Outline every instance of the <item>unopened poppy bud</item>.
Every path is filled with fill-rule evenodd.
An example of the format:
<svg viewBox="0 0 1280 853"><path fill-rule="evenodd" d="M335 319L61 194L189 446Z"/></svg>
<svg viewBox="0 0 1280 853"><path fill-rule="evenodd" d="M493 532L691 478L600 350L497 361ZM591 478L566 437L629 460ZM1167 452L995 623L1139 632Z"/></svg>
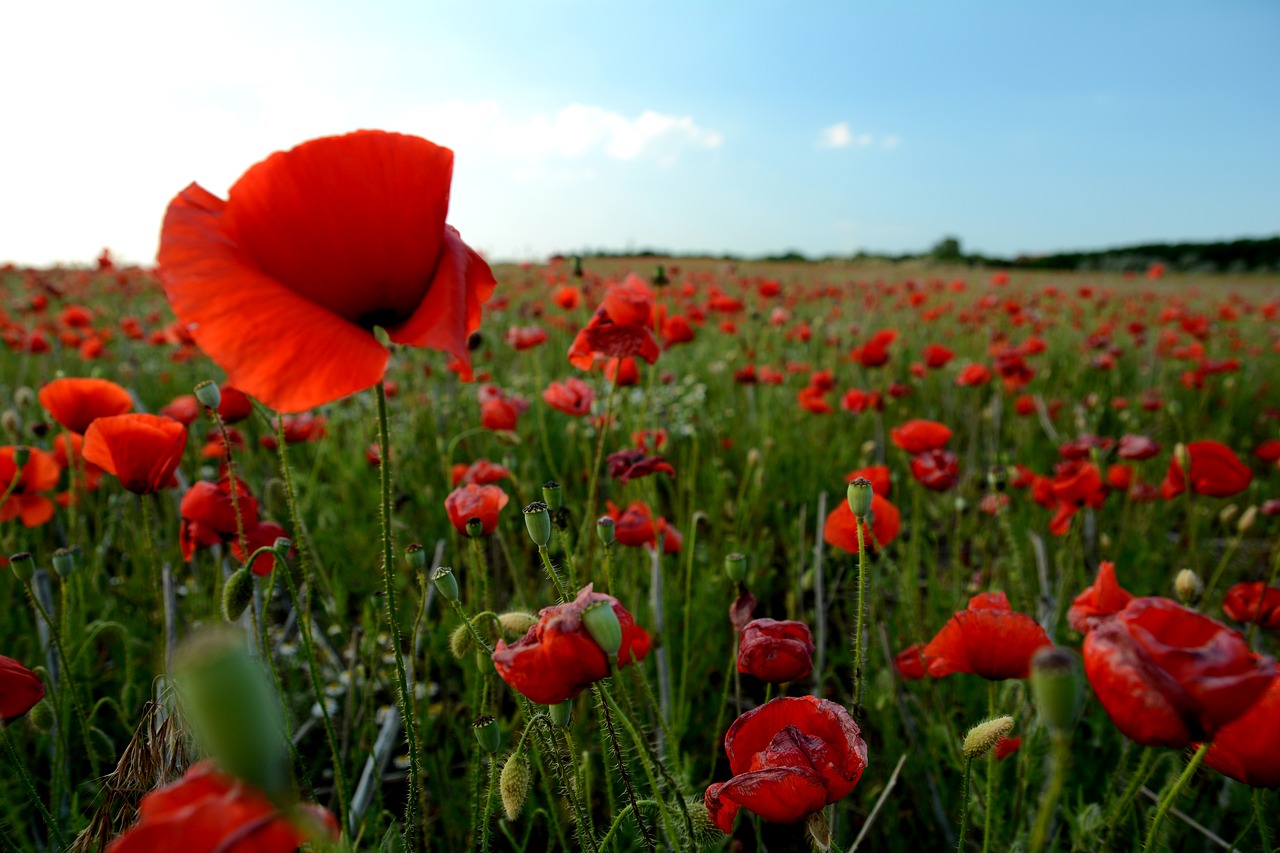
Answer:
<svg viewBox="0 0 1280 853"><path fill-rule="evenodd" d="M622 644L622 631L620 623L611 603L601 600L590 604L582 613L582 622L588 633L610 660L616 660Z"/></svg>
<svg viewBox="0 0 1280 853"><path fill-rule="evenodd" d="M525 635L537 622L537 617L525 612L513 611L498 615L498 621L502 630L506 634L517 638Z"/></svg>
<svg viewBox="0 0 1280 853"><path fill-rule="evenodd" d="M954 501L955 510L958 514L962 514L968 510L969 504L965 498L957 496Z"/></svg>
<svg viewBox="0 0 1280 853"><path fill-rule="evenodd" d="M569 728L572 720L572 713L573 701L570 699L548 707L548 714L552 722L557 726L561 728Z"/></svg>
<svg viewBox="0 0 1280 853"><path fill-rule="evenodd" d="M459 591L456 577L454 576L451 567L436 567L431 574L431 578L440 594L448 601L456 603L459 599Z"/></svg>
<svg viewBox="0 0 1280 853"><path fill-rule="evenodd" d="M1186 446L1182 443L1178 443L1175 447L1173 452L1174 460L1182 471L1185 472L1189 470L1189 454Z"/></svg>
<svg viewBox="0 0 1280 853"><path fill-rule="evenodd" d="M600 540L606 549L612 547L616 540L615 523L613 519L607 516L603 516L598 519L596 523L596 532Z"/></svg>
<svg viewBox="0 0 1280 853"><path fill-rule="evenodd" d="M849 507L854 516L860 519L865 518L871 509L873 494L872 484L865 478L859 477L850 482L847 489L847 498Z"/></svg>
<svg viewBox="0 0 1280 853"><path fill-rule="evenodd" d="M530 773L527 761L519 751L508 758L500 774L499 783L501 799L504 811L508 820L513 821L517 819L527 798L530 785Z"/></svg>
<svg viewBox="0 0 1280 853"><path fill-rule="evenodd" d="M545 548L550 540L552 530L550 513L548 505L541 501L534 501L523 508L524 519L528 533L536 546L540 548Z"/></svg>
<svg viewBox="0 0 1280 853"><path fill-rule="evenodd" d="M501 735L499 727L494 717L487 715L475 719L472 724L473 733L482 749L490 753L496 753L500 747Z"/></svg>
<svg viewBox="0 0 1280 853"><path fill-rule="evenodd" d="M56 716L49 700L42 700L32 707L26 717L28 724L41 733L46 733L50 732L56 720Z"/></svg>
<svg viewBox="0 0 1280 853"><path fill-rule="evenodd" d="M1225 526L1230 524L1239 510L1238 506L1233 503L1223 508L1219 513L1219 522Z"/></svg>
<svg viewBox="0 0 1280 853"><path fill-rule="evenodd" d="M26 408L34 404L36 400L36 394L29 386L21 386L15 390L13 400L15 405L21 408Z"/></svg>
<svg viewBox="0 0 1280 853"><path fill-rule="evenodd" d="M35 567L35 560L29 552L20 552L11 555L9 559L11 569L18 580L24 583L30 583L34 575Z"/></svg>
<svg viewBox="0 0 1280 853"><path fill-rule="evenodd" d="M52 564L54 569L61 578L65 579L69 577L79 569L82 563L82 551L76 544L66 548L61 548L55 551L52 556Z"/></svg>
<svg viewBox="0 0 1280 853"><path fill-rule="evenodd" d="M473 640L469 626L465 623L459 625L451 632L449 640L450 653L457 659L461 660L472 647Z"/></svg>
<svg viewBox="0 0 1280 853"><path fill-rule="evenodd" d="M247 567L242 567L230 575L224 584L221 605L224 619L229 622L234 622L240 618L253 598L254 588L253 575Z"/></svg>
<svg viewBox="0 0 1280 853"><path fill-rule="evenodd" d="M1239 534L1243 534L1253 527L1258 514L1258 507L1255 505L1250 505L1242 514L1237 524L1237 530Z"/></svg>
<svg viewBox="0 0 1280 853"><path fill-rule="evenodd" d="M482 648L477 648L474 657L474 663L477 672L483 676L490 675L494 672L494 665L491 658L491 653Z"/></svg>
<svg viewBox="0 0 1280 853"><path fill-rule="evenodd" d="M273 543L272 548L282 561L287 559L288 554L292 548L292 541L287 537L277 537Z"/></svg>
<svg viewBox="0 0 1280 853"><path fill-rule="evenodd" d="M664 265L658 264L656 266L654 274L652 278L652 283L656 286L663 286L668 285L670 281L666 274Z"/></svg>
<svg viewBox="0 0 1280 853"><path fill-rule="evenodd" d="M747 559L744 554L735 552L726 556L724 565L726 574L729 579L735 583L742 583L746 576Z"/></svg>
<svg viewBox="0 0 1280 853"><path fill-rule="evenodd" d="M16 434L20 432L21 428L21 418L15 410L11 409L7 409L0 416L0 428L3 428L5 432L12 434Z"/></svg>
<svg viewBox="0 0 1280 853"><path fill-rule="evenodd" d="M1176 575L1174 585L1176 595L1183 604L1189 606L1199 599L1203 591L1204 586L1200 576L1192 569L1183 569Z"/></svg>
<svg viewBox="0 0 1280 853"><path fill-rule="evenodd" d="M572 259L572 277L580 279L584 277L582 260L580 256L575 255Z"/></svg>
<svg viewBox="0 0 1280 853"><path fill-rule="evenodd" d="M200 404L207 408L215 411L219 408L221 401L221 393L218 385L210 380L206 380L197 384L194 389L194 393L197 400Z"/></svg>
<svg viewBox="0 0 1280 853"><path fill-rule="evenodd" d="M814 848L819 851L829 851L831 846L830 829L823 809L810 814L806 820L805 826L809 838Z"/></svg>
<svg viewBox="0 0 1280 853"><path fill-rule="evenodd" d="M483 534L483 522L479 517L474 517L467 520L465 527L467 536L472 539L480 538Z"/></svg>
<svg viewBox="0 0 1280 853"><path fill-rule="evenodd" d="M29 447L22 445L14 448L13 457L12 455L14 465L19 471L26 466L30 458L31 452ZM8 487L7 483L3 486Z"/></svg>
<svg viewBox="0 0 1280 853"><path fill-rule="evenodd" d="M409 567L416 572L421 572L426 570L427 566L427 556L424 547L418 543L413 543L406 547L405 552L405 558Z"/></svg>
<svg viewBox="0 0 1280 853"><path fill-rule="evenodd" d="M981 757L990 751L1002 737L1006 736L1012 729L1014 724L1013 717L1003 716L982 722L971 728L965 736L962 749L966 758L971 760Z"/></svg>
<svg viewBox="0 0 1280 853"><path fill-rule="evenodd" d="M1045 646L1035 652L1031 659L1031 688L1035 703L1042 717L1052 731L1063 732L1073 726L1082 704L1082 689L1078 659L1071 651L1060 647Z"/></svg>
<svg viewBox="0 0 1280 853"><path fill-rule="evenodd" d="M561 486L557 481L549 480L543 484L542 489L543 500L551 511L557 511L563 507L563 492Z"/></svg>

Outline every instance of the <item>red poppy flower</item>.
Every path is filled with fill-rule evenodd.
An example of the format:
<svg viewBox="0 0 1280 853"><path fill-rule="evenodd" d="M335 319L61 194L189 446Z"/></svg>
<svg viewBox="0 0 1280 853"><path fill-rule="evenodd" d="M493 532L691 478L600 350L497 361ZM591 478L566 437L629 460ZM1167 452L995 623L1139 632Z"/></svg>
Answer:
<svg viewBox="0 0 1280 853"><path fill-rule="evenodd" d="M454 153L422 138L378 131L360 132L312 140L256 164L233 185L225 202L192 183L171 202L164 221L158 258L160 276L171 305L203 350L228 373L228 382L280 411L299 412L367 388L382 380L389 355L371 331L382 325L393 342L442 350L453 355L469 373L468 336L480 326L481 306L496 285L488 265L446 223Z"/></svg>
<svg viewBox="0 0 1280 853"><path fill-rule="evenodd" d="M1228 590L1222 605L1224 613L1230 618L1237 621L1256 624L1268 630L1280 630L1280 588L1269 587L1262 581L1235 584Z"/></svg>
<svg viewBox="0 0 1280 853"><path fill-rule="evenodd" d="M480 412L481 426L489 430L513 431L517 428L520 415L528 408L528 403L521 398L509 395L493 386L485 386L481 393Z"/></svg>
<svg viewBox="0 0 1280 853"><path fill-rule="evenodd" d="M125 489L138 494L148 494L178 485L174 475L181 460L187 441L187 427L169 418L145 414L127 414L96 419L90 426L85 436L83 454L86 460L117 476Z"/></svg>
<svg viewBox="0 0 1280 853"><path fill-rule="evenodd" d="M247 551L241 548L238 538L232 536L230 544L230 551L237 560L244 561L260 548L273 546L277 539L289 536L284 528L275 522L261 522L252 528L246 530ZM276 565L272 554L262 554L249 566L252 573L259 576L269 576ZM296 554L296 549L291 545L288 556Z"/></svg>
<svg viewBox="0 0 1280 853"><path fill-rule="evenodd" d="M1226 776L1253 787L1264 788L1280 788L1280 725L1275 724L1280 718L1280 678L1274 678L1261 698L1239 717L1219 730L1213 738L1212 744L1204 759L1206 764Z"/></svg>
<svg viewBox="0 0 1280 853"><path fill-rule="evenodd" d="M835 410L826 399L827 392L818 387L810 385L802 389L797 393L797 403L805 410L815 414L830 414Z"/></svg>
<svg viewBox="0 0 1280 853"><path fill-rule="evenodd" d="M186 426L190 426L200 418L202 409L201 405L193 393L176 397L159 410L159 414L179 422Z"/></svg>
<svg viewBox="0 0 1280 853"><path fill-rule="evenodd" d="M959 479L958 460L955 454L946 450L933 450L918 454L911 459L911 471L914 478L928 489L940 492L948 491Z"/></svg>
<svg viewBox="0 0 1280 853"><path fill-rule="evenodd" d="M1010 738L1001 736L994 747L994 753L996 760L1002 760L1016 753L1020 748L1022 740L1020 737Z"/></svg>
<svg viewBox="0 0 1280 853"><path fill-rule="evenodd" d="M1100 509L1109 493L1100 473L1095 465L1080 460L1059 465L1055 478L1051 482L1053 493L1058 502L1057 511L1050 523L1050 531L1055 535L1064 535L1070 528L1071 520L1078 511L1087 506Z"/></svg>
<svg viewBox="0 0 1280 853"><path fill-rule="evenodd" d="M483 535L491 534L496 527L500 510L508 504L509 497L500 487L492 485L478 485L471 483L451 492L445 499L445 508L449 516L450 521L459 533L466 535L467 522L472 518L479 518L482 523Z"/></svg>
<svg viewBox="0 0 1280 853"><path fill-rule="evenodd" d="M740 633L752 620L757 604L757 599L743 586L729 608L729 617L736 633Z"/></svg>
<svg viewBox="0 0 1280 853"><path fill-rule="evenodd" d="M596 359L612 359L638 356L653 364L661 353L652 332L653 294L648 285L636 275L631 274L622 282L610 286L601 304L585 328L578 333L568 352L569 361L576 367L587 371Z"/></svg>
<svg viewBox="0 0 1280 853"><path fill-rule="evenodd" d="M512 327L507 331L506 342L518 351L531 349L546 341L548 337L547 332L538 326Z"/></svg>
<svg viewBox="0 0 1280 853"><path fill-rule="evenodd" d="M572 602L540 609L538 622L519 640L509 646L500 638L492 657L497 672L504 681L532 701L540 704L553 705L575 697L592 684L609 675L609 662L605 653L591 636L582 622L583 611L596 602L606 602L614 610L622 629L622 642L616 662L619 667L644 658L650 650L650 638L646 631L635 624L633 617L614 597L594 591L589 583Z"/></svg>
<svg viewBox="0 0 1280 853"><path fill-rule="evenodd" d="M199 481L193 484L182 497L179 509L182 520L179 533L179 542L184 561L192 560L197 549L211 546L237 538L237 524L231 489L231 480L225 476L217 482ZM258 503L243 480L236 479L235 486L241 522L246 532L259 526Z"/></svg>
<svg viewBox="0 0 1280 853"><path fill-rule="evenodd" d="M955 614L923 650L930 676L938 678L957 673L975 674L989 680L1022 679L1029 677L1031 657L1036 650L1052 643L1045 631L1028 615L1012 611L1005 592L979 594L970 599L968 609Z"/></svg>
<svg viewBox="0 0 1280 853"><path fill-rule="evenodd" d="M765 618L752 620L742 630L737 663L738 672L749 674L767 683L779 684L806 678L812 671L815 646L810 629L805 623L797 621L781 621Z"/></svg>
<svg viewBox="0 0 1280 853"><path fill-rule="evenodd" d="M606 514L615 521L615 540L624 546L633 547L652 546L656 544L658 535L663 536L663 553L668 554L679 553L682 547L682 538L678 530L664 519L659 518L655 521L647 504L641 501L634 501L625 510L621 510L612 501L608 501Z"/></svg>
<svg viewBox="0 0 1280 853"><path fill-rule="evenodd" d="M955 384L963 387L984 385L988 383L992 377L991 371L983 365L977 363L968 365L960 371L955 380Z"/></svg>
<svg viewBox="0 0 1280 853"><path fill-rule="evenodd" d="M1094 628L1099 621L1112 616L1125 608L1134 596L1120 586L1116 577L1114 564L1108 560L1100 563L1098 574L1094 584L1075 597L1068 612L1068 623L1073 630L1086 634Z"/></svg>
<svg viewBox="0 0 1280 853"><path fill-rule="evenodd" d="M453 466L451 483L455 486L473 483L477 485L489 485L505 478L512 478L511 472L503 466L493 463L486 459L479 459L468 465L464 463L458 463Z"/></svg>
<svg viewBox="0 0 1280 853"><path fill-rule="evenodd" d="M924 644L916 643L907 647L897 654L894 659L894 668L902 679L907 681L923 679L928 676L927 665L923 653Z"/></svg>
<svg viewBox="0 0 1280 853"><path fill-rule="evenodd" d="M139 805L139 821L107 847L108 853L149 853L160 850L181 850L190 853L291 853L308 840L311 832L322 829L335 839L339 833L333 815L319 807L308 804L300 806L310 825L310 832L304 831L261 793L217 769L210 759L192 766L179 781L148 793Z"/></svg>
<svg viewBox="0 0 1280 853"><path fill-rule="evenodd" d="M589 414L591 405L594 399L594 391L585 381L571 376L563 382L551 382L543 393L543 399L553 408L570 416L579 417Z"/></svg>
<svg viewBox="0 0 1280 853"><path fill-rule="evenodd" d="M872 517L869 530L864 521L864 538L867 548L884 547L897 536L901 527L900 513L896 506L880 495L874 493L874 485L871 509ZM845 500L840 500L835 510L829 513L824 526L824 542L852 553L858 553L856 518Z"/></svg>
<svg viewBox="0 0 1280 853"><path fill-rule="evenodd" d="M101 468L83 460L83 436L68 432L58 434L53 441L53 456L59 468L65 471L74 464L76 467L77 487L89 491L97 490L103 472ZM70 436L70 441L65 440Z"/></svg>
<svg viewBox="0 0 1280 853"><path fill-rule="evenodd" d="M287 415L282 418L282 423L284 438L287 445L298 443L318 441L327 434L327 421L325 417L307 412L295 415ZM277 450L277 439L275 434L263 435L259 440L260 445L269 450Z"/></svg>
<svg viewBox="0 0 1280 853"><path fill-rule="evenodd" d="M1212 497L1228 497L1244 491L1252 481L1252 473L1225 444L1215 441L1197 441L1185 445L1190 462L1190 478L1192 489L1195 493ZM1182 493L1186 489L1184 473L1175 456L1171 460L1162 489L1163 496L1168 500Z"/></svg>
<svg viewBox="0 0 1280 853"><path fill-rule="evenodd" d="M923 350L923 354L927 367L933 369L938 369L944 367L955 357L955 353L947 347L937 344L927 344Z"/></svg>
<svg viewBox="0 0 1280 853"><path fill-rule="evenodd" d="M1164 598L1136 598L1113 618L1097 624L1085 639L1083 650L1086 676L1111 720L1124 735L1138 744L1182 749L1198 741L1212 740L1220 729L1235 720L1263 695L1277 671L1272 659L1254 655L1241 635L1204 615Z"/></svg>
<svg viewBox="0 0 1280 853"><path fill-rule="evenodd" d="M887 363L890 357L888 348L897 337L897 329L886 329L875 332L866 344L857 347L851 352L850 359L866 367L878 367Z"/></svg>
<svg viewBox="0 0 1280 853"><path fill-rule="evenodd" d="M50 454L36 448L27 448L29 456L20 473L15 461L16 446L0 447L0 494L9 489L16 479L17 483L0 506L0 523L10 521L17 516L25 527L39 526L52 519L55 509L53 502L47 497L38 493L56 488L60 475L60 469L55 460Z"/></svg>
<svg viewBox="0 0 1280 853"><path fill-rule="evenodd" d="M580 305L582 301L582 293L578 289L568 285L561 285L552 293L552 301L561 308L567 311L571 311L577 309Z"/></svg>
<svg viewBox="0 0 1280 853"><path fill-rule="evenodd" d="M1154 457L1160 453L1161 446L1149 437L1131 434L1126 434L1118 441L1117 453L1121 458L1132 460L1142 460Z"/></svg>
<svg viewBox="0 0 1280 853"><path fill-rule="evenodd" d="M124 414L133 408L133 399L122 386L108 380L89 378L65 378L55 380L43 386L37 396L42 407L60 424L71 432L83 435L92 422L100 417Z"/></svg>
<svg viewBox="0 0 1280 853"><path fill-rule="evenodd" d="M607 455L606 461L610 477L619 481L619 486L624 485L631 480L657 473L665 473L674 479L675 473L673 466L660 456L647 456L645 450L629 448Z"/></svg>
<svg viewBox="0 0 1280 853"><path fill-rule="evenodd" d="M242 391L229 384L223 384L220 388L221 399L218 409L219 416L228 425L236 423L249 417L252 413L252 403L249 397Z"/></svg>
<svg viewBox="0 0 1280 853"><path fill-rule="evenodd" d="M942 449L952 436L952 430L940 422L917 419L891 429L891 440L897 447L913 455L932 450Z"/></svg>
<svg viewBox="0 0 1280 853"><path fill-rule="evenodd" d="M1254 451L1256 457L1263 462L1277 462L1280 458L1280 439L1271 439L1261 443Z"/></svg>
<svg viewBox="0 0 1280 853"><path fill-rule="evenodd" d="M639 373L635 358L631 357L612 358L605 361L603 371L605 377L619 387L626 387L638 385L639 379Z"/></svg>
<svg viewBox="0 0 1280 853"><path fill-rule="evenodd" d="M24 715L45 696L45 688L39 677L16 660L0 655L0 719L6 724Z"/></svg>
<svg viewBox="0 0 1280 853"><path fill-rule="evenodd" d="M872 465L849 472L845 478L846 482L851 482L856 479L862 478L867 480L871 483L873 493L888 499L891 494L891 476L889 466L881 465Z"/></svg>
<svg viewBox="0 0 1280 853"><path fill-rule="evenodd" d="M858 727L844 707L828 700L807 696L797 698L781 697L742 714L730 727L724 740L733 778L726 782L712 784L703 796L712 821L725 833L730 833L739 808L744 808L767 821L778 823L795 823L848 795L857 784L867 763L867 749Z"/></svg>

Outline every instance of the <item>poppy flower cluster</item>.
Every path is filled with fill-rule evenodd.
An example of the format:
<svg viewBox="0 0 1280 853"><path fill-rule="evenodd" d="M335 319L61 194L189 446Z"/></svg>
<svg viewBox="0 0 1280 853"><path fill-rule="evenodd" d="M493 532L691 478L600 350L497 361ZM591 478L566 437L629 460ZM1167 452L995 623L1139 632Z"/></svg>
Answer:
<svg viewBox="0 0 1280 853"><path fill-rule="evenodd" d="M181 522L179 533L179 546L185 561L192 561L197 550L226 542L237 559L244 560L259 548L271 545L280 537L287 537L287 532L278 524L260 519L258 502L245 482L237 478L234 482L226 475L216 482L200 481L193 484L182 497L179 507ZM250 567L255 574L266 576L271 573L275 564L271 555L262 555ZM236 515L237 504L247 548L242 548L239 540ZM232 498L232 488L236 490L234 504Z"/></svg>
<svg viewBox="0 0 1280 853"><path fill-rule="evenodd" d="M912 455L910 466L913 477L922 485L933 491L945 492L952 488L959 480L958 461L956 455L945 447L952 435L951 429L938 422L916 419L891 429L891 439L895 445Z"/></svg>

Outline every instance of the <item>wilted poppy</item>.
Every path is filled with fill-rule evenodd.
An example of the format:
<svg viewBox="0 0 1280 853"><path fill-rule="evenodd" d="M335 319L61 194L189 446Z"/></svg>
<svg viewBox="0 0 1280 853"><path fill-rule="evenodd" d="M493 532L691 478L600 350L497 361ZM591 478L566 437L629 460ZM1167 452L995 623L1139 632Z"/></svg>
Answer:
<svg viewBox="0 0 1280 853"><path fill-rule="evenodd" d="M742 629L737 662L738 672L749 674L765 682L777 684L806 678L812 671L815 647L811 631L804 622L787 620L783 621L765 618L752 620Z"/></svg>
<svg viewBox="0 0 1280 853"><path fill-rule="evenodd" d="M65 378L55 380L43 386L38 395L39 403L56 421L72 433L83 434L96 418L127 413L133 408L133 400L127 390L115 383L104 379L88 378Z"/></svg>
<svg viewBox="0 0 1280 853"><path fill-rule="evenodd" d="M946 450L931 450L915 455L911 462L911 471L914 478L928 489L941 492L949 490L959 479L958 460L955 454Z"/></svg>
<svg viewBox="0 0 1280 853"><path fill-rule="evenodd" d="M974 674L990 680L1021 679L1029 677L1031 657L1036 649L1053 644L1045 631L1028 615L1012 611L1005 592L979 594L970 599L968 609L956 613L925 647L922 653L928 664L928 675L937 678L957 673Z"/></svg>
<svg viewBox="0 0 1280 853"><path fill-rule="evenodd" d="M622 640L616 662L619 667L644 658L650 650L650 638L645 630L636 625L631 615L614 597L593 591L592 585L586 585L572 602L540 609L538 622L519 640L509 646L500 638L492 657L497 672L504 681L532 701L540 704L553 705L575 697L592 684L609 675L609 659L588 631L582 620L583 612L598 601L612 607L622 629Z"/></svg>
<svg viewBox="0 0 1280 853"><path fill-rule="evenodd" d="M543 392L542 397L553 408L570 416L579 417L589 414L594 395L592 388L584 381L575 377L571 377L562 382L552 381Z"/></svg>
<svg viewBox="0 0 1280 853"><path fill-rule="evenodd" d="M631 274L622 282L611 285L599 307L585 328L580 331L573 341L568 353L570 363L583 370L589 370L595 360L640 357L652 365L661 353L652 331L653 294L648 285L636 275Z"/></svg>
<svg viewBox="0 0 1280 853"><path fill-rule="evenodd" d="M5 724L24 715L44 697L45 689L41 680L18 661L0 654L0 718Z"/></svg>
<svg viewBox="0 0 1280 853"><path fill-rule="evenodd" d="M896 446L912 455L943 448L952 436L952 430L940 422L920 419L915 419L891 429L891 440Z"/></svg>
<svg viewBox="0 0 1280 853"><path fill-rule="evenodd" d="M213 761L207 760L192 766L179 781L149 793L140 801L138 822L108 846L107 853L149 853L160 850L180 850L199 853L292 853L319 829L335 838L338 834L336 822L331 814L318 806L307 804L298 807L309 823L308 831L303 830L263 794L217 769Z"/></svg>
<svg viewBox="0 0 1280 853"><path fill-rule="evenodd" d="M1270 630L1280 630L1280 588L1269 587L1262 581L1235 584L1225 595L1222 607L1225 614L1236 621L1256 624L1263 628Z"/></svg>
<svg viewBox="0 0 1280 853"><path fill-rule="evenodd" d="M871 522L869 526L864 522L864 542L868 548L887 545L897 536L901 528L900 513L896 506L880 495L873 493L871 509ZM824 527L824 542L852 553L858 552L857 520L845 500L840 500L834 510L828 514Z"/></svg>
<svg viewBox="0 0 1280 853"><path fill-rule="evenodd" d="M1221 773L1244 784L1260 788L1280 788L1280 724L1280 676L1273 679L1263 696L1238 718L1222 728L1214 735L1212 744L1204 760L1207 765Z"/></svg>
<svg viewBox="0 0 1280 853"><path fill-rule="evenodd" d="M807 696L797 698L781 697L742 714L730 727L724 740L733 778L726 782L712 784L703 795L711 819L724 833L730 833L739 808L744 808L767 821L778 823L795 823L848 795L857 784L867 763L867 749L857 725L844 707L828 700Z"/></svg>
<svg viewBox="0 0 1280 853"><path fill-rule="evenodd" d="M1241 635L1210 618L1162 597L1136 598L1112 618L1096 624L1083 645L1085 673L1103 707L1120 732L1137 744L1179 749L1214 738L1217 732L1240 716L1260 698L1277 672L1272 659L1254 655Z"/></svg>
<svg viewBox="0 0 1280 853"><path fill-rule="evenodd" d="M1197 441L1185 445L1190 467L1189 477L1193 492L1212 497L1229 497L1245 490L1252 480L1252 473L1226 445L1216 441ZM1187 478L1175 454L1171 460L1161 492L1167 501L1185 491Z"/></svg>
<svg viewBox="0 0 1280 853"><path fill-rule="evenodd" d="M45 523L52 519L55 509L53 501L38 493L56 488L60 475L60 470L54 458L46 452L36 448L27 448L28 459L19 472L15 457L18 448L14 446L0 447L0 495L8 491L8 496L0 505L0 523L18 517L26 527L34 527Z"/></svg>
<svg viewBox="0 0 1280 853"><path fill-rule="evenodd" d="M1071 628L1081 633L1088 633L1101 620L1114 615L1125 608L1134 596L1120 586L1116 577L1114 564L1108 560L1100 563L1097 577L1094 584L1075 597L1068 612L1068 622Z"/></svg>
<svg viewBox="0 0 1280 853"><path fill-rule="evenodd" d="M117 477L126 490L139 494L148 494L177 485L175 474L187 442L187 428L170 418L146 414L126 414L96 419L85 434L83 453L85 459Z"/></svg>
<svg viewBox="0 0 1280 853"><path fill-rule="evenodd" d="M479 485L471 483L452 491L445 499L445 505L450 521L458 532L466 536L468 520L476 517L481 521L484 535L491 534L496 527L500 510L508 504L509 497L502 489L494 485Z"/></svg>
<svg viewBox="0 0 1280 853"><path fill-rule="evenodd" d="M482 305L496 285L488 265L446 223L454 152L417 137L378 131L360 132L311 140L256 164L233 185L225 202L192 183L171 202L163 226L158 258L160 276L171 305L202 349L228 373L228 382L280 411L299 412L367 388L382 380L389 354L372 332L382 325L393 342L442 350L453 355L469 374L468 335L479 327Z"/></svg>
<svg viewBox="0 0 1280 853"><path fill-rule="evenodd" d="M665 473L674 479L675 473L673 466L660 456L648 456L643 449L629 448L607 455L606 462L610 478L620 481L619 486L624 485L631 480L657 473Z"/></svg>

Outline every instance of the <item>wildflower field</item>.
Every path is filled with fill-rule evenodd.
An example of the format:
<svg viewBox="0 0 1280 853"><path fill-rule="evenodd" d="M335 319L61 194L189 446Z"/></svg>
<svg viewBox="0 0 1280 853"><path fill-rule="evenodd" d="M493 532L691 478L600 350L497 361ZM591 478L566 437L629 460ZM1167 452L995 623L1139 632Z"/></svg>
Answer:
<svg viewBox="0 0 1280 853"><path fill-rule="evenodd" d="M165 211L158 263L0 270L0 718L0 851L577 850L1100 851L1275 850L1280 840L1280 694L1280 278L1171 275L1158 267L1129 274L638 258L489 266L446 222L452 153L415 137L364 132L310 142L250 168L225 201L192 184Z"/></svg>

